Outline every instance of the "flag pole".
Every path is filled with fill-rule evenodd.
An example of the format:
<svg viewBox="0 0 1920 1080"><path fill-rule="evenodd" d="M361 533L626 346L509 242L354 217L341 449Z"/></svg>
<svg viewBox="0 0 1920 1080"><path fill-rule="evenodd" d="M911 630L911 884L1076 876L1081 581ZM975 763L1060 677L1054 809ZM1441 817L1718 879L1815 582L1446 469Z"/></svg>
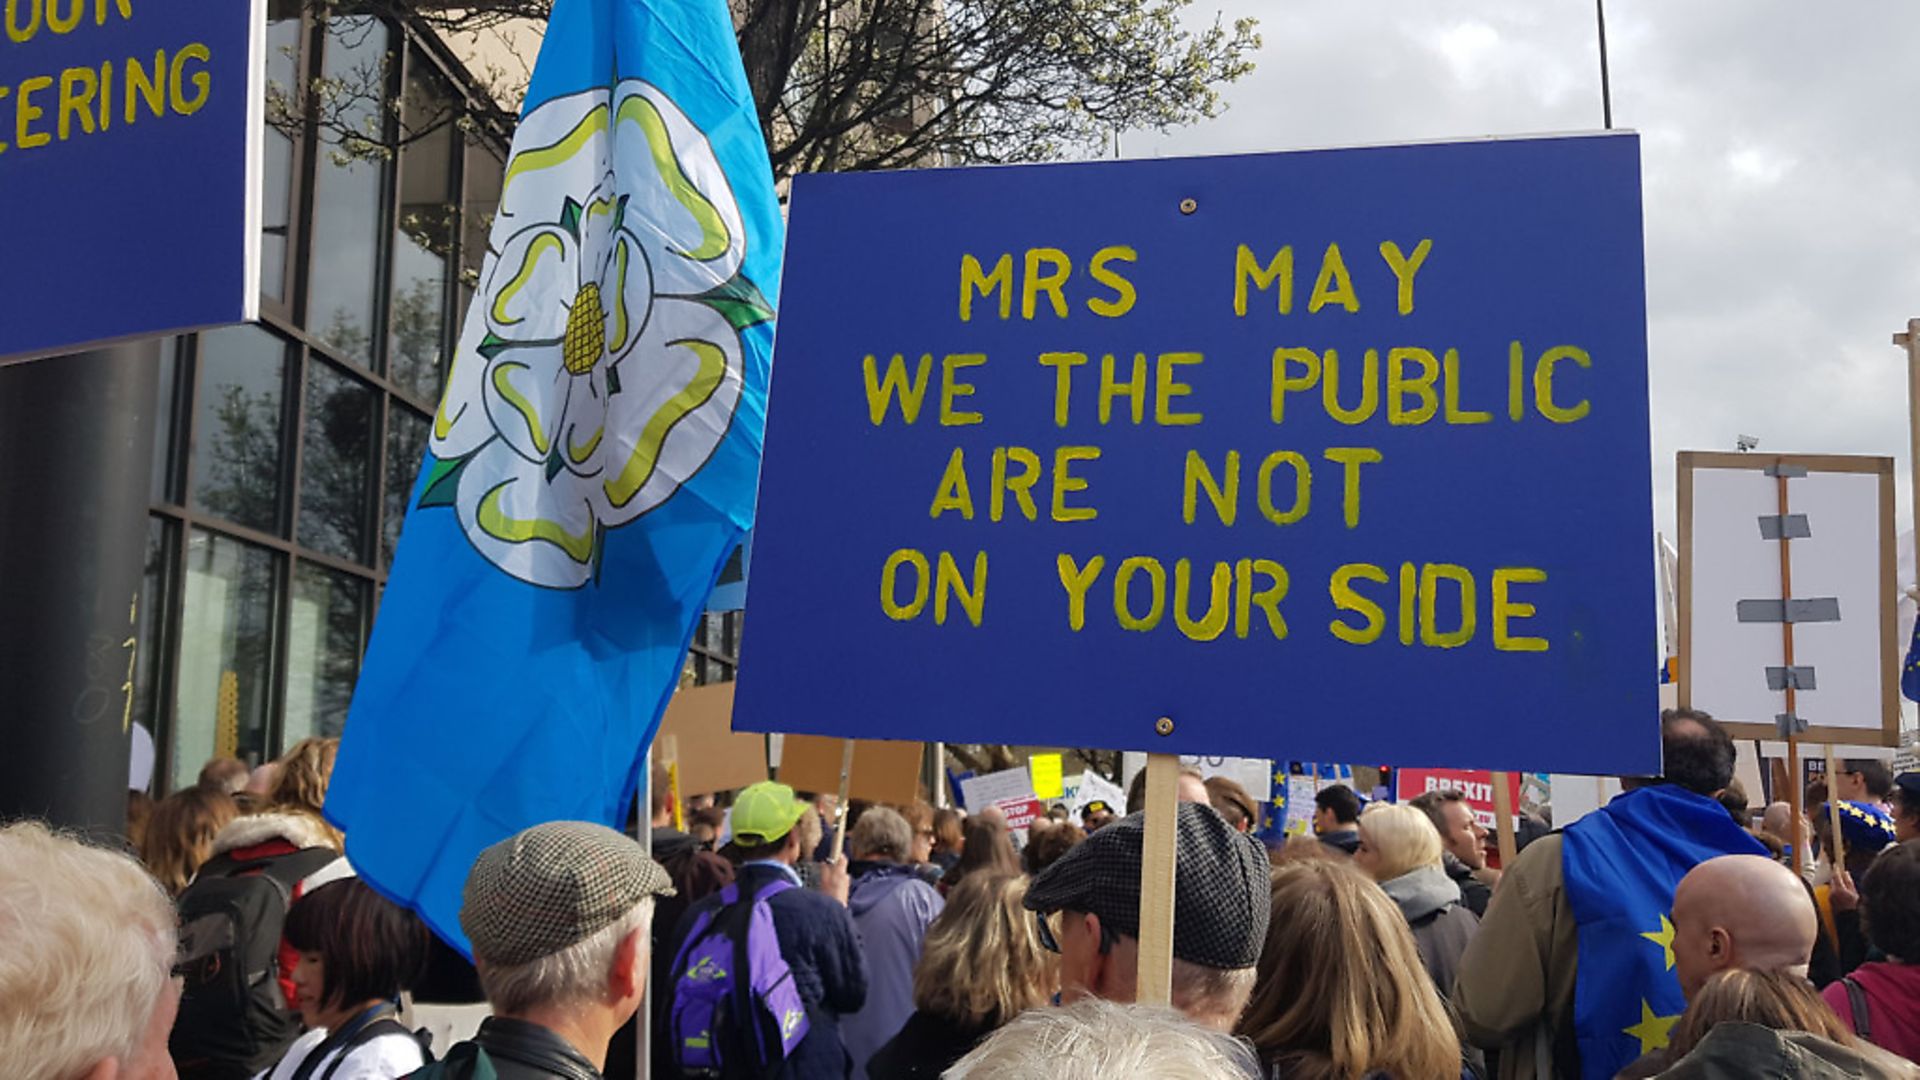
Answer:
<svg viewBox="0 0 1920 1080"><path fill-rule="evenodd" d="M1610 78L1605 17L1604 12L1604 0L1596 0L1596 13L1604 129L1609 130L1613 128L1610 88Z"/></svg>

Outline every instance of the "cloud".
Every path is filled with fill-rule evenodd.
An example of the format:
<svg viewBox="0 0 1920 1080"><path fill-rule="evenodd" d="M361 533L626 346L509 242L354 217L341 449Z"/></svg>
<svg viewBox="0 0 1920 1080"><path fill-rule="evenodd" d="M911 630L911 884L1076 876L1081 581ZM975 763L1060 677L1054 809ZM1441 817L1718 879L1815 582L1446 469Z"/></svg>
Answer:
<svg viewBox="0 0 1920 1080"><path fill-rule="evenodd" d="M1674 531L1674 454L1681 449L1731 449L1736 433L1757 434L1764 450L1881 454L1898 457L1901 518L1909 523L1905 361L1889 337L1920 313L1920 138L1915 137L1920 74L1909 44L1920 37L1920 5L1872 3L1833 8L1766 0L1611 0L1607 12L1615 124L1642 131L1656 524ZM1227 93L1230 109L1220 119L1169 134L1133 133L1124 140L1128 156L1164 156L1592 129L1601 123L1595 11L1587 2L1384 3L1361 0L1200 0L1199 9L1260 17L1265 43L1255 72Z"/></svg>

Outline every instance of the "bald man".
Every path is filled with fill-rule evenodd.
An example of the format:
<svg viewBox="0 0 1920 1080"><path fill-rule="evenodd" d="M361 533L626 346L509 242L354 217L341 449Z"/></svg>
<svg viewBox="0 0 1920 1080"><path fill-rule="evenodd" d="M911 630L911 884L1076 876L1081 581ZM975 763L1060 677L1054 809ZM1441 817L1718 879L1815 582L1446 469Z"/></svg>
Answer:
<svg viewBox="0 0 1920 1080"><path fill-rule="evenodd" d="M1676 972L1684 994L1690 1001L1709 977L1725 969L1784 970L1805 976L1816 936L1816 914L1802 881L1786 868L1762 856L1729 854L1700 863L1681 880L1675 895L1672 918L1675 933L1672 943Z"/></svg>

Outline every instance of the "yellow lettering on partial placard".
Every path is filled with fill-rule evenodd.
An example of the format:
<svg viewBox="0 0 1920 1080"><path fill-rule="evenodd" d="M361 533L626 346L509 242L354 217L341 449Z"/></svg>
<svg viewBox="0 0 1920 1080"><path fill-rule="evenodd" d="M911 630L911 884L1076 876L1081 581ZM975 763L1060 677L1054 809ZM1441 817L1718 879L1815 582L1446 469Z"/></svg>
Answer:
<svg viewBox="0 0 1920 1080"><path fill-rule="evenodd" d="M174 112L180 115L190 115L204 106L210 94L210 76L203 67L211 61L211 53L205 45L193 42L175 53L170 71L171 85L170 101ZM186 72L186 64L190 61L197 61L202 67L192 73L189 78ZM194 87L195 93L190 97L183 93L183 88L189 80Z"/></svg>

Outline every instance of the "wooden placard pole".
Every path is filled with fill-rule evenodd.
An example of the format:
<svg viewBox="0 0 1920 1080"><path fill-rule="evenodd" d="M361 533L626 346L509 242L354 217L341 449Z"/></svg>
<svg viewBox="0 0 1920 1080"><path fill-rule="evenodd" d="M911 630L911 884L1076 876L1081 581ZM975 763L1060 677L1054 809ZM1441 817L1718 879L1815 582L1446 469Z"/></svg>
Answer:
<svg viewBox="0 0 1920 1080"><path fill-rule="evenodd" d="M1895 345L1903 347L1907 353L1908 367L1909 395L1911 498L1913 507L1920 508L1920 319L1909 319L1906 332L1893 334L1892 340ZM1920 559L1920 528L1915 533L1916 556Z"/></svg>
<svg viewBox="0 0 1920 1080"><path fill-rule="evenodd" d="M1839 774L1835 748L1830 742L1825 748L1831 843L1830 860L1833 873L1836 877L1845 870L1846 851L1842 831L1842 816L1837 788L1837 782Z"/></svg>
<svg viewBox="0 0 1920 1080"><path fill-rule="evenodd" d="M1179 761L1177 755L1153 753L1148 755L1142 865L1136 998L1142 1004L1171 1006L1173 923L1175 916L1175 882Z"/></svg>
<svg viewBox="0 0 1920 1080"><path fill-rule="evenodd" d="M1517 845L1513 816L1514 812L1510 788L1510 774L1506 772L1493 772L1491 776L1496 820L1497 848L1500 856L1502 873L1510 869L1517 857Z"/></svg>
<svg viewBox="0 0 1920 1080"><path fill-rule="evenodd" d="M830 862L839 862L845 849L849 794L855 747L855 740L845 739L838 788L838 796L833 824L835 830L830 852Z"/></svg>
<svg viewBox="0 0 1920 1080"><path fill-rule="evenodd" d="M1787 675L1784 688L1784 709L1788 720L1784 731L1788 749L1789 771L1793 779L1790 804L1793 816L1794 845L1797 859L1803 858L1800 853L1809 851L1803 812L1804 789L1799 762L1797 731L1797 690L1792 676L1795 662L1793 623L1783 615L1791 605L1793 597L1789 538L1784 527L1789 511L1788 479L1785 468L1776 468L1777 511L1783 526L1778 543L1783 617L1782 621L1783 665Z"/></svg>
<svg viewBox="0 0 1920 1080"><path fill-rule="evenodd" d="M1804 797L1805 787L1797 740L1790 735L1786 741L1789 803L1792 817L1791 840L1793 847L1794 868L1797 872L1811 866L1809 841L1806 832L1806 820L1804 814Z"/></svg>

